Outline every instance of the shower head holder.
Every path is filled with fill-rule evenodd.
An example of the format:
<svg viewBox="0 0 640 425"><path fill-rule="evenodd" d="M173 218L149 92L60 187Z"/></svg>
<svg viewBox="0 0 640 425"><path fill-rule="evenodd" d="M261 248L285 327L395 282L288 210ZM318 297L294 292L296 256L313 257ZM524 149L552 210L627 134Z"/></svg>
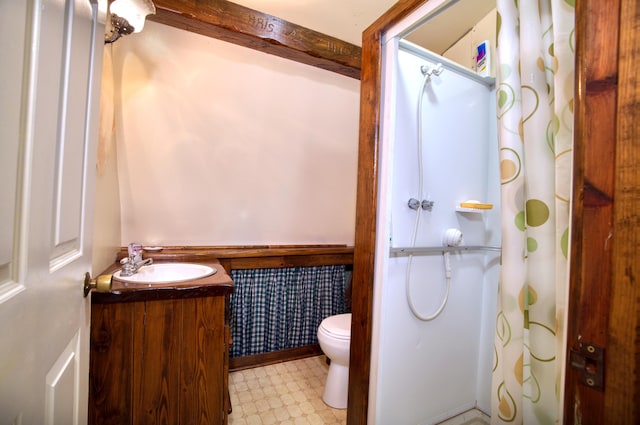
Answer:
<svg viewBox="0 0 640 425"><path fill-rule="evenodd" d="M429 78L433 75L438 76L444 71L443 64L439 63L434 66L430 67L426 65L422 65L420 69L422 73L425 77Z"/></svg>
<svg viewBox="0 0 640 425"><path fill-rule="evenodd" d="M458 246L462 243L463 233L458 229L454 228L450 228L445 231L443 238L443 246L450 247L454 247Z"/></svg>

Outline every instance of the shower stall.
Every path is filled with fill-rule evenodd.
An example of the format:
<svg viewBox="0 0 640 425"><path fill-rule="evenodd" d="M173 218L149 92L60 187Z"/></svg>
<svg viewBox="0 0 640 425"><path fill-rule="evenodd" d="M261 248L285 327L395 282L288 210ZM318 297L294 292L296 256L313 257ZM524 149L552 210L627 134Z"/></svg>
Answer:
<svg viewBox="0 0 640 425"><path fill-rule="evenodd" d="M424 424L436 423L474 408L489 414L494 331L500 254L499 174L494 79L481 77L457 64L403 40L395 39L386 44L381 150L374 288L374 308L370 397L370 414L377 424L399 423ZM481 204L470 208L466 201L475 201Z"/></svg>

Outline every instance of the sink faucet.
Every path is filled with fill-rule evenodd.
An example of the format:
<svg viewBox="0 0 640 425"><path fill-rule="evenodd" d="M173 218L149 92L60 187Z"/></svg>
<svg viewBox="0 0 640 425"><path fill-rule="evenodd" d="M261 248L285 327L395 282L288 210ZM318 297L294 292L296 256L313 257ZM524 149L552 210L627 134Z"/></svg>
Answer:
<svg viewBox="0 0 640 425"><path fill-rule="evenodd" d="M121 276L131 276L137 272L143 266L153 264L153 258L142 259L142 245L138 243L130 243L128 247L128 257L123 259L119 262L123 265L121 273Z"/></svg>

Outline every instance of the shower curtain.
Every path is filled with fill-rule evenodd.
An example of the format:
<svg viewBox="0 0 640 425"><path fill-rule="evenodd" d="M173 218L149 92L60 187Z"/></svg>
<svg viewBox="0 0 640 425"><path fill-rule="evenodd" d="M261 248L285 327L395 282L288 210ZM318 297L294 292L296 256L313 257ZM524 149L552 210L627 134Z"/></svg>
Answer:
<svg viewBox="0 0 640 425"><path fill-rule="evenodd" d="M568 255L573 127L574 61L574 0L551 0L529 1L497 0L498 20L498 85L497 96L499 132L502 210L502 261L496 322L495 351L492 385L491 424L553 424L562 422L562 399L564 366L566 297L568 285Z"/></svg>

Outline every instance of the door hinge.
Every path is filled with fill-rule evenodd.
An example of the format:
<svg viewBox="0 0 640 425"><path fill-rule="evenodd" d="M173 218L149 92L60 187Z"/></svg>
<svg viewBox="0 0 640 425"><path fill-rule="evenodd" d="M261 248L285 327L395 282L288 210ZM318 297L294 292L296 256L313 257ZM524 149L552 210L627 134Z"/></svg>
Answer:
<svg viewBox="0 0 640 425"><path fill-rule="evenodd" d="M570 351L570 365L578 370L581 384L600 391L604 391L604 348L585 342L580 342L578 348L572 348Z"/></svg>

